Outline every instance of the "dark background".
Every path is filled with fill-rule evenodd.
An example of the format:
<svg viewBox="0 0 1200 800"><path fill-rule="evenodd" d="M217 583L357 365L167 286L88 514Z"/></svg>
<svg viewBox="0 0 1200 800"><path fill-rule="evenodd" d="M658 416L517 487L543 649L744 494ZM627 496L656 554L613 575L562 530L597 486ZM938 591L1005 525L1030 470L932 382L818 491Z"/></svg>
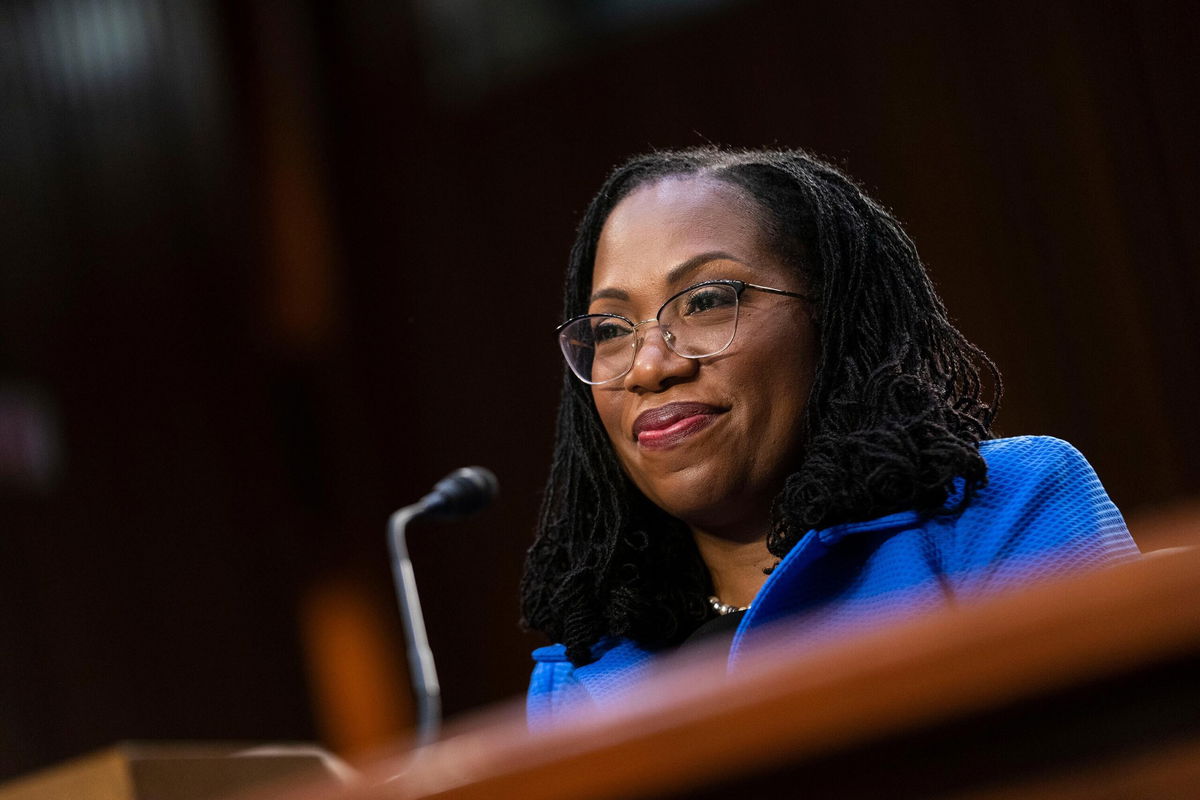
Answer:
<svg viewBox="0 0 1200 800"><path fill-rule="evenodd" d="M520 694L538 637L518 631L516 586L548 460L560 365L553 339L562 269L579 214L610 166L636 150L703 143L802 146L840 163L907 224L960 326L1001 364L1008 388L999 431L1061 435L1087 454L1146 548L1156 513L1192 504L1200 485L1194 406L1200 393L1199 7L1161 2L866 3L785 1L372 0L322 3L216 0L11 0L0 7L0 778L122 739L313 739L352 756L399 734L409 720L399 622L392 605L383 534L386 516L461 464L484 463L500 475L503 497L485 516L452 526L416 525L409 535L450 714Z"/></svg>

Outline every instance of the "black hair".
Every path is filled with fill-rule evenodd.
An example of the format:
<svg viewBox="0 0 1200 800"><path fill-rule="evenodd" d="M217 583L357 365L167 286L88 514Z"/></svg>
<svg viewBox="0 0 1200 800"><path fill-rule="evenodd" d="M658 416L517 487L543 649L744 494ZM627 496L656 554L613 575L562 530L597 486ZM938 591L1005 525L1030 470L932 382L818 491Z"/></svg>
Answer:
<svg viewBox="0 0 1200 800"><path fill-rule="evenodd" d="M572 248L565 281L564 319L586 313L597 241L606 219L617 204L637 188L670 177L705 176L731 185L755 201L762 229L775 253L802 275L813 303L820 350L804 415L805 447L799 464L773 502L767 548L781 559L807 531L913 508L927 514L957 513L986 482L986 465L976 445L987 438L1003 387L993 362L953 326L910 240L894 217L834 167L805 152L792 150L750 151L705 147L640 155L615 168L586 210ZM647 500L622 471L594 407L590 389L564 369L552 467L521 586L524 624L564 644L573 664L592 662L592 646L607 637L627 637L651 649L677 644L707 616L711 580L686 526ZM963 479L963 492L952 492L956 477Z"/></svg>

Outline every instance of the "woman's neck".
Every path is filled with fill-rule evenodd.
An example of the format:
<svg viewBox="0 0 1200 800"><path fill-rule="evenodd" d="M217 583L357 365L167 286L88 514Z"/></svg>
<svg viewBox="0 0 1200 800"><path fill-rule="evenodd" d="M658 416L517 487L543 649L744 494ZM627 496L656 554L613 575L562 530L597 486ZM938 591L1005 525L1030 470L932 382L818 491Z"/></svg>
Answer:
<svg viewBox="0 0 1200 800"><path fill-rule="evenodd" d="M765 533L757 538L736 539L719 536L693 529L693 535L700 554L710 573L717 598L722 602L734 606L748 606L766 580L766 570L773 566L778 560L767 551Z"/></svg>

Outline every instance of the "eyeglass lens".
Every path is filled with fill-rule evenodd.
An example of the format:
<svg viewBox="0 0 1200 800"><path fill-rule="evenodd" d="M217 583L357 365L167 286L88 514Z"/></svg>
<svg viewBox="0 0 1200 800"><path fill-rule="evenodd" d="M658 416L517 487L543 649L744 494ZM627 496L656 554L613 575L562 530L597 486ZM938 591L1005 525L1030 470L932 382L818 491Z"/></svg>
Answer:
<svg viewBox="0 0 1200 800"><path fill-rule="evenodd" d="M736 332L738 309L738 291L734 286L726 284L707 284L689 289L670 299L659 312L658 321L661 333L668 347L678 355L690 358L700 358L721 352L731 343ZM636 355L636 327L623 318L599 315L592 315L578 318L559 332L560 344L569 366L584 382L603 383L624 375L632 368Z"/></svg>

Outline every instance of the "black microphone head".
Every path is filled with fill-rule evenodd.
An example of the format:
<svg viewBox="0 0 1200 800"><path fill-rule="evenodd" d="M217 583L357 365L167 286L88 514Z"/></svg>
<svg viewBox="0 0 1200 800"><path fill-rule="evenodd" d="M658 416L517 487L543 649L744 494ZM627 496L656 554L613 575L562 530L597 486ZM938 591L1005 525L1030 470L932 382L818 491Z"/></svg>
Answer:
<svg viewBox="0 0 1200 800"><path fill-rule="evenodd" d="M476 513L486 507L498 494L498 480L489 469L477 466L471 466L458 469L437 483L432 490L421 502L424 515L445 519L451 519Z"/></svg>

